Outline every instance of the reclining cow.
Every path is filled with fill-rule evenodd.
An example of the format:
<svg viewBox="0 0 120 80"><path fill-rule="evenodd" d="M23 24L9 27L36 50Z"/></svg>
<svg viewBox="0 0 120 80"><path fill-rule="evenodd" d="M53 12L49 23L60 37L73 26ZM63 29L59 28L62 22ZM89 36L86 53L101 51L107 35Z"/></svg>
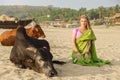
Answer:
<svg viewBox="0 0 120 80"><path fill-rule="evenodd" d="M11 51L10 58L11 62L12 62L19 67L24 68L29 68L34 70L38 72L46 74L48 76L53 76L57 75L57 72L54 67L53 64L52 58L53 58L52 54L50 52L50 47L48 41L44 40L39 40L36 38L29 37L26 33L25 29L24 27L20 27L17 31L16 36L15 43Z"/></svg>
<svg viewBox="0 0 120 80"><path fill-rule="evenodd" d="M7 31L3 32L0 36L0 41L2 45L7 46L13 46L15 41L16 31L19 27L19 25L17 28L10 31ZM45 38L45 35L43 31L40 26L41 25L36 24L34 27L28 28L26 30L27 34L32 37L39 38L40 37Z"/></svg>

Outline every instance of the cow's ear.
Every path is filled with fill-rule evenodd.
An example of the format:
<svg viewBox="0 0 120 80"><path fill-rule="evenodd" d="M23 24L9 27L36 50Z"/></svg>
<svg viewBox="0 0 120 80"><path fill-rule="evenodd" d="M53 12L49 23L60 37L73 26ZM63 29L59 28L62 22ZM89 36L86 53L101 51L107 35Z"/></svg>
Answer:
<svg viewBox="0 0 120 80"><path fill-rule="evenodd" d="M26 49L26 50L36 53L37 51L38 50L34 47L29 47L27 48Z"/></svg>

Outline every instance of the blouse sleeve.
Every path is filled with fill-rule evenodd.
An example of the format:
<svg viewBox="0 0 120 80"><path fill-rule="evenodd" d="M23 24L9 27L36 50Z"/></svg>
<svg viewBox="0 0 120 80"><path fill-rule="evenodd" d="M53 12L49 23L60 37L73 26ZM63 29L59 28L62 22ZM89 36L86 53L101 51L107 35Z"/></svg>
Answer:
<svg viewBox="0 0 120 80"><path fill-rule="evenodd" d="M73 34L76 34L77 29L75 27L73 30Z"/></svg>

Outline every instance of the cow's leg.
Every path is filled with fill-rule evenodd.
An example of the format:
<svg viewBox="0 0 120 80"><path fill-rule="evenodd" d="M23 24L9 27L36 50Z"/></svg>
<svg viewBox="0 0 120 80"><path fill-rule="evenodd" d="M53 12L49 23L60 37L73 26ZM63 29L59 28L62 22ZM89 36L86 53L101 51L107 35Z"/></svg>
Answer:
<svg viewBox="0 0 120 80"><path fill-rule="evenodd" d="M19 57L18 54L16 52L16 47L13 47L11 51L10 57L10 61L14 63L17 67L21 68L25 68L25 66L23 65L21 60L19 60L20 55Z"/></svg>

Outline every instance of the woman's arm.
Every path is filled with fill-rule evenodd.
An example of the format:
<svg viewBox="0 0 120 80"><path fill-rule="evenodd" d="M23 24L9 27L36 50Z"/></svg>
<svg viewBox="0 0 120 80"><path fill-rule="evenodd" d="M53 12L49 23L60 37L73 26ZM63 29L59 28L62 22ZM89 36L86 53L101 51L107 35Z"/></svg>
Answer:
<svg viewBox="0 0 120 80"><path fill-rule="evenodd" d="M77 49L76 42L76 38L74 37L76 37L74 33L72 35L72 47L75 52L76 52L80 51Z"/></svg>
<svg viewBox="0 0 120 80"><path fill-rule="evenodd" d="M86 52L86 53L90 53L89 52L91 45L91 41L88 41L88 46Z"/></svg>
<svg viewBox="0 0 120 80"><path fill-rule="evenodd" d="M88 59L89 57L89 52L91 45L91 41L88 41L88 45L87 49L85 53L85 58Z"/></svg>

